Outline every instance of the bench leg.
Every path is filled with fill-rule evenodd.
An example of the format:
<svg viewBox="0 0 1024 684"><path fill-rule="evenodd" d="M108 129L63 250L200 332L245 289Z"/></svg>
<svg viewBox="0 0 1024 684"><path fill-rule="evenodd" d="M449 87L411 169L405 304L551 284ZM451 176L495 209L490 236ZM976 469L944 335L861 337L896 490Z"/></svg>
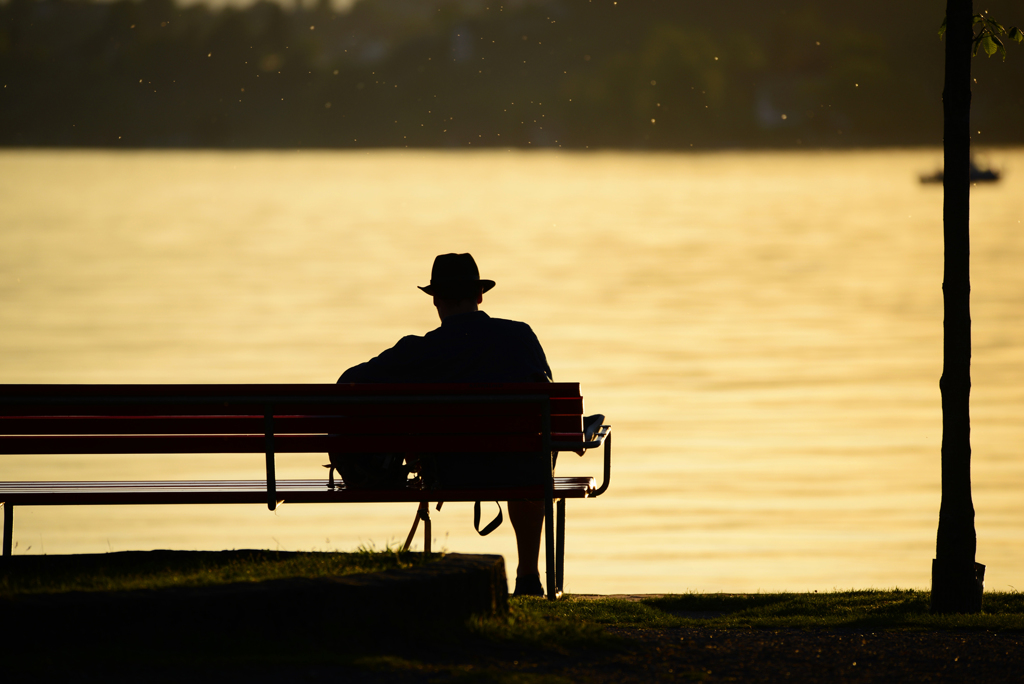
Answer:
<svg viewBox="0 0 1024 684"><path fill-rule="evenodd" d="M557 501L556 530L556 579L557 585L560 591L564 589L564 567L566 502L564 498Z"/></svg>
<svg viewBox="0 0 1024 684"><path fill-rule="evenodd" d="M14 507L11 503L2 502L0 505L4 510L3 537L3 543L2 556L7 557L12 555L13 521L14 511Z"/></svg>
<svg viewBox="0 0 1024 684"><path fill-rule="evenodd" d="M274 431L274 414L272 408L268 407L265 416L265 439L266 461L267 483L268 507L270 511L276 510L278 503L276 488L276 475Z"/></svg>
<svg viewBox="0 0 1024 684"><path fill-rule="evenodd" d="M554 504L550 491L545 500L544 528L545 536L545 554L547 597L551 600L557 600L562 595L558 582L556 566L556 556L555 529L556 525L554 511Z"/></svg>

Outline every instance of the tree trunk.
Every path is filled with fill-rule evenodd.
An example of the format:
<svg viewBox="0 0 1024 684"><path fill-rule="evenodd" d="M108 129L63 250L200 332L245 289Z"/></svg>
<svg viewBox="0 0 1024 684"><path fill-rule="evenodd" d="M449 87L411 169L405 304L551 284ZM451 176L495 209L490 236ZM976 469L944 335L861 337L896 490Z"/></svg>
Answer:
<svg viewBox="0 0 1024 684"><path fill-rule="evenodd" d="M947 19L945 39L944 128L944 198L943 211L945 254L943 292L944 296L944 357L940 387L942 400L941 497L936 553L932 568L932 612L980 612L984 567L975 563L976 543L970 469L971 453L969 416L971 339L969 259L971 52L974 29L972 0L947 0Z"/></svg>

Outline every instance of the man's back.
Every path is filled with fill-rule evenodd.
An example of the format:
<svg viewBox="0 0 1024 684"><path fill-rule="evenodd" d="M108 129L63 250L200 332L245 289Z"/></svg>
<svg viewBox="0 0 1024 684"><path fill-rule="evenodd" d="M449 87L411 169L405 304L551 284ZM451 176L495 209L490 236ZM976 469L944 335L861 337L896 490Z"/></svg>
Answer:
<svg viewBox="0 0 1024 684"><path fill-rule="evenodd" d="M449 316L444 319L441 326L423 336L406 336L393 347L371 360L353 367L344 372L338 382L550 382L551 374L544 352L534 333L526 323L492 318L481 310Z"/></svg>

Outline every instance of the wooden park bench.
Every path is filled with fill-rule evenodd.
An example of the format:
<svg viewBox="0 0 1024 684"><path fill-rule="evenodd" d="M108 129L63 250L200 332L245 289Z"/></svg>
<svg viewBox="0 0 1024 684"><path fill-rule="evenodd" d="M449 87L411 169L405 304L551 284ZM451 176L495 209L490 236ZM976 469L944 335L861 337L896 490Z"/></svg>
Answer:
<svg viewBox="0 0 1024 684"><path fill-rule="evenodd" d="M418 502L418 519L425 520L425 551L430 552L429 506L430 502L531 500L544 501L547 590L550 599L560 596L563 577L566 499L597 497L607 489L610 479L611 438L609 425L583 430L583 402L578 383L531 383L523 384L351 384L203 385L0 385L0 455L191 454L259 453L266 458L266 480L166 481L0 482L0 504L4 509L3 556L11 555L14 508L32 505L195 504L264 503L272 510L282 503ZM483 458L502 453L539 454L549 464L553 452L589 449L604 446L604 477L599 488L592 477L552 477L548 466L534 485L490 488L425 489L421 479L411 479L404 488L352 489L330 469L328 477L279 481L275 474L275 456L280 453L425 454L473 454Z"/></svg>

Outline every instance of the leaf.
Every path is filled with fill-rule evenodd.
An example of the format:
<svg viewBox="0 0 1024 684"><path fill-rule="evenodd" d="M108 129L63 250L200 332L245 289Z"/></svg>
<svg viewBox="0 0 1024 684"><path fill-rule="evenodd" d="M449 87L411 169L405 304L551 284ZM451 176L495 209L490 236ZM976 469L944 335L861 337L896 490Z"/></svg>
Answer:
<svg viewBox="0 0 1024 684"><path fill-rule="evenodd" d="M997 44L997 48L1001 55L1004 61L1005 61L1007 55L1005 46L1002 40L998 36L993 36L993 41Z"/></svg>
<svg viewBox="0 0 1024 684"><path fill-rule="evenodd" d="M981 49L990 57L997 52L1002 44L998 39L990 35L986 35L981 38L980 45Z"/></svg>
<svg viewBox="0 0 1024 684"><path fill-rule="evenodd" d="M938 30L938 34L940 38L942 38L946 32L947 24L946 18L944 18L940 27Z"/></svg>
<svg viewBox="0 0 1024 684"><path fill-rule="evenodd" d="M1009 39L1013 40L1019 43L1024 41L1024 31L1017 27L1011 27L1008 34Z"/></svg>
<svg viewBox="0 0 1024 684"><path fill-rule="evenodd" d="M972 19L973 19L972 24L976 24L980 22L984 22L985 20L984 16L980 14L975 14L977 15L974 15Z"/></svg>
<svg viewBox="0 0 1024 684"><path fill-rule="evenodd" d="M979 35L975 36L972 42L972 57L977 55L984 41L989 38L988 33L983 31Z"/></svg>

